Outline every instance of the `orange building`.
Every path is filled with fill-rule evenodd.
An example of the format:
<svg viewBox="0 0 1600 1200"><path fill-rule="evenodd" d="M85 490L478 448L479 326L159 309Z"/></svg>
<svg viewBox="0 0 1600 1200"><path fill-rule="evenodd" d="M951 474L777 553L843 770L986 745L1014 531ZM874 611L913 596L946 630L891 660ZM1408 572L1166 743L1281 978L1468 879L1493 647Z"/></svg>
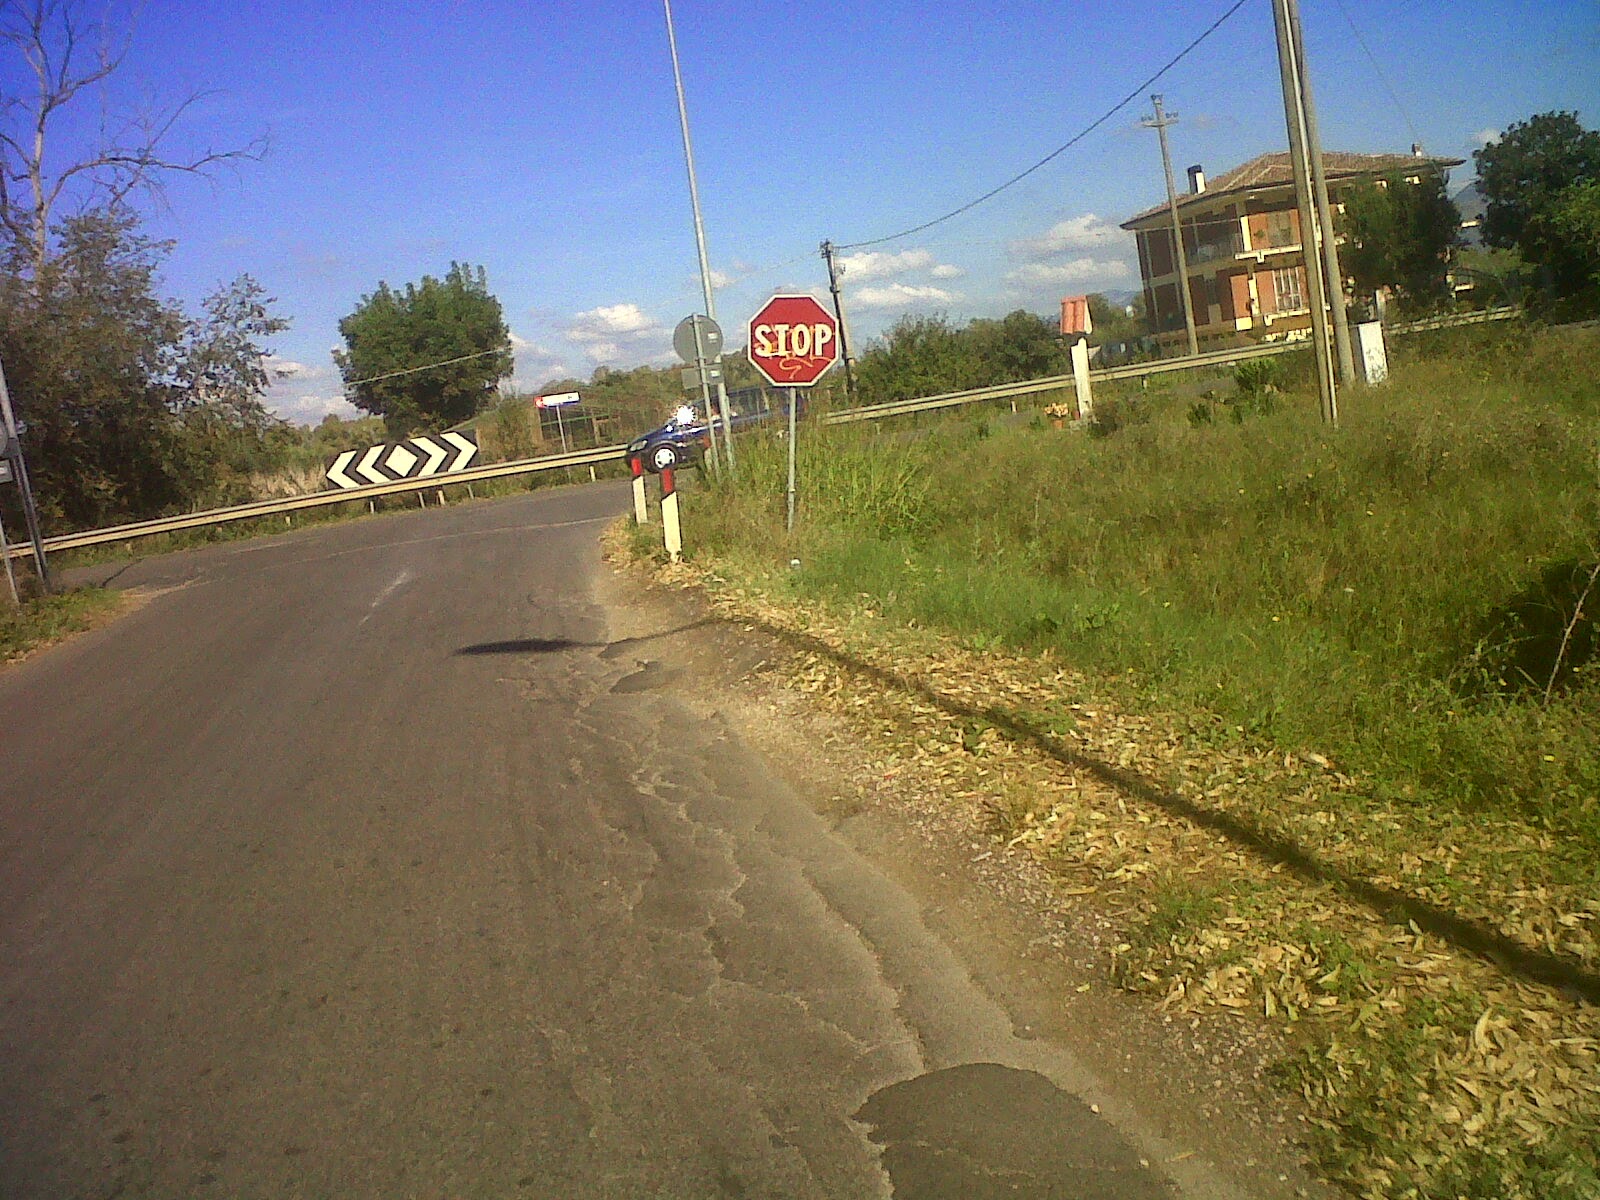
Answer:
<svg viewBox="0 0 1600 1200"><path fill-rule="evenodd" d="M1306 336L1310 321L1299 220L1288 153L1263 154L1207 183L1200 166L1189 168L1190 191L1177 197L1196 332L1201 343L1226 344ZM1164 202L1139 213L1120 227L1135 234L1147 313L1158 342L1166 346L1185 337L1169 206ZM1431 173L1444 174L1465 160L1423 156L1415 146L1412 154L1323 153L1331 207L1341 209L1340 193L1356 182L1395 174L1414 182Z"/></svg>

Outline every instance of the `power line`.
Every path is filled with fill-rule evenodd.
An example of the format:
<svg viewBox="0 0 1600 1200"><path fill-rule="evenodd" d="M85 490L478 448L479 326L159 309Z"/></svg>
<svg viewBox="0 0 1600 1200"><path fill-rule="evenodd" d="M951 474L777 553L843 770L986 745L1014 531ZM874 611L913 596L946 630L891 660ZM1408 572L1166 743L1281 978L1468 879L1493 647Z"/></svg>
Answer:
<svg viewBox="0 0 1600 1200"><path fill-rule="evenodd" d="M409 368L357 380L347 381L343 385L348 390L359 386L426 371L495 354L511 352L511 347L507 346L474 353L417 367Z"/></svg>
<svg viewBox="0 0 1600 1200"><path fill-rule="evenodd" d="M1408 110L1383 70L1373 52L1357 26L1343 0L1336 0L1337 5L1356 40L1365 54L1373 69L1407 124L1413 143L1420 145L1422 140Z"/></svg>
<svg viewBox="0 0 1600 1200"><path fill-rule="evenodd" d="M1236 0L1233 4L1203 32L1154 73L1135 87L1122 99L1066 142L1028 168L975 199L939 217L891 235L837 246L838 250L851 250L881 244L918 233L949 220L978 206L1031 175L1082 140L1143 94L1173 67L1205 41L1249 0Z"/></svg>

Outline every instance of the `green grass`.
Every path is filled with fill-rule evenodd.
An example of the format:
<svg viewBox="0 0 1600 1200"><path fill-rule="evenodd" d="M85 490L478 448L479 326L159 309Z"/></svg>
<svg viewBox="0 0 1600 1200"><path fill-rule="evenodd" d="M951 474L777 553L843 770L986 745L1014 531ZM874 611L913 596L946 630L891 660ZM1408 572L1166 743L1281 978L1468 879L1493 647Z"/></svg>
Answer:
<svg viewBox="0 0 1600 1200"><path fill-rule="evenodd" d="M787 587L962 634L973 645L1056 651L1072 664L1132 683L1142 699L1196 713L1199 731L1322 753L1368 780L1379 799L1529 821L1579 841L1589 862L1600 860L1600 587L1578 613L1583 582L1599 559L1600 332L1502 328L1441 334L1398 348L1389 387L1346 390L1340 428L1318 422L1314 397L1293 381L1269 403L1242 391L1201 401L1221 417L1195 419L1195 399L1158 388L1119 399L1121 417L1099 437L979 412L932 422L806 430L800 448L801 522L792 535L783 531L783 443L752 438L742 449L740 480L693 498L685 520L691 549L761 572L798 557Z"/></svg>
<svg viewBox="0 0 1600 1200"><path fill-rule="evenodd" d="M85 588L25 600L20 607L9 604L9 595L0 604L0 662L12 661L39 647L88 628L120 606L124 599L117 593L98 588Z"/></svg>

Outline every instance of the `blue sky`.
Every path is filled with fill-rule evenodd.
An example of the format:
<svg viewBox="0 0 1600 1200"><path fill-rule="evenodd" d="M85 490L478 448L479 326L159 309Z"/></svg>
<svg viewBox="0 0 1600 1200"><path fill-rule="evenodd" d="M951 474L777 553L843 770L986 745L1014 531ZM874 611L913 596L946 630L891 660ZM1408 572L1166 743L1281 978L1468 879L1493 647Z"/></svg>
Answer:
<svg viewBox="0 0 1600 1200"><path fill-rule="evenodd" d="M531 389L558 375L671 361L671 327L703 305L660 0L410 4L278 0L257 6L146 0L113 102L210 90L183 134L190 145L270 137L268 157L200 180L177 179L148 213L151 232L176 240L164 286L187 304L242 271L258 277L294 324L271 348L286 376L268 394L275 411L301 422L348 413L331 359L339 320L382 280L396 285L446 271L452 259L484 266L518 344L516 384ZM1102 113L1220 16L1232 0L1083 4L996 0L982 7L896 0L873 3L678 0L674 8L712 266L724 279L716 308L731 345L743 344L742 323L771 292L825 287L817 245L880 238L958 207L1037 161ZM1588 127L1600 125L1600 5L1590 1L1301 0L1325 149L1402 152L1416 139L1431 153L1461 157L1511 122L1551 108L1577 109ZM1157 138L1138 124L1147 96L1017 186L951 222L847 257L846 308L858 345L908 311L997 316L1020 306L1048 314L1062 295L1136 286L1131 240L1114 226L1163 195ZM1155 86L1181 118L1171 132L1176 169L1202 162L1211 176L1284 142L1269 0L1252 0Z"/></svg>

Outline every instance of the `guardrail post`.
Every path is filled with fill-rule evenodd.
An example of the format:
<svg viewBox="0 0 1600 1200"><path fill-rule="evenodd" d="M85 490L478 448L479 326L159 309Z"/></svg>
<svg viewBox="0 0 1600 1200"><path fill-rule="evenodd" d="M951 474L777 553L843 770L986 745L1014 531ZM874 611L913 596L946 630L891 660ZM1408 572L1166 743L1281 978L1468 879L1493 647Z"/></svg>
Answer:
<svg viewBox="0 0 1600 1200"><path fill-rule="evenodd" d="M1089 352L1086 339L1080 337L1070 346L1076 396L1080 419L1087 421L1093 418L1093 403L1089 364Z"/></svg>
<svg viewBox="0 0 1600 1200"><path fill-rule="evenodd" d="M643 463L639 456L629 456L629 463L632 476L634 511L636 525L646 525L650 523L646 492Z"/></svg>
<svg viewBox="0 0 1600 1200"><path fill-rule="evenodd" d="M680 561L682 548L681 530L679 521L678 500L673 469L667 468L660 471L661 489L661 506L664 534L664 544L672 563Z"/></svg>

